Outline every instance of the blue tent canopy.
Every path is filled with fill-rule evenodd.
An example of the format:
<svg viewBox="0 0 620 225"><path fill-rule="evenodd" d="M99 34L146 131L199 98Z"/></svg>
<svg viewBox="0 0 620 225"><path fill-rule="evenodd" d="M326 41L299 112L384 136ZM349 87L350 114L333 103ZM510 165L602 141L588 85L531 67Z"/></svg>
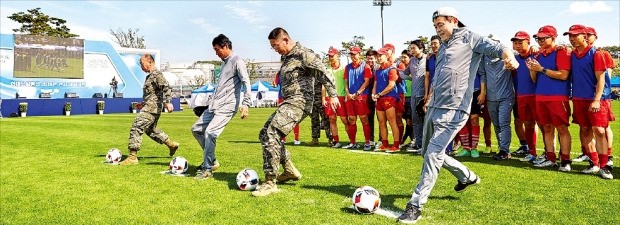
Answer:
<svg viewBox="0 0 620 225"><path fill-rule="evenodd" d="M215 86L210 84L206 85L192 91L192 94L199 93L209 93L214 91L215 90Z"/></svg>
<svg viewBox="0 0 620 225"><path fill-rule="evenodd" d="M268 82L264 81L256 81L255 83L251 85L251 91L273 91L277 92L281 89L280 88L279 86L275 87L271 86L272 85Z"/></svg>
<svg viewBox="0 0 620 225"><path fill-rule="evenodd" d="M612 79L611 77L611 81L610 83L611 87L620 87L620 77L613 77Z"/></svg>

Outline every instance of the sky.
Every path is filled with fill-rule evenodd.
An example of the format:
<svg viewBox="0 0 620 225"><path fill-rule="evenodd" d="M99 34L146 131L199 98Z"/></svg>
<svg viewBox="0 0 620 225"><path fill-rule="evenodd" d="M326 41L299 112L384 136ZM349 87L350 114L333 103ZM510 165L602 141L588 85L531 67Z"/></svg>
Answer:
<svg viewBox="0 0 620 225"><path fill-rule="evenodd" d="M292 39L317 52L326 52L330 46L341 48L341 42L353 40L353 36L363 36L365 44L377 48L381 46L381 7L373 5L372 0L356 1L21 1L1 0L0 5L0 32L13 33L12 29L19 28L19 24L7 18L11 14L39 7L44 14L67 20L67 26L82 39L114 42L109 30L137 28L146 41L147 48L161 50L161 62L192 62L202 60L219 60L212 49L211 40L221 32L232 40L234 52L241 57L258 61L279 61L279 55L271 49L267 37L272 28L281 27L287 30ZM384 42L394 44L398 53L407 47L403 44L420 36L430 37L435 34L431 17L436 9L445 6L453 7L458 10L460 20L471 30L485 36L491 34L502 43L508 43L517 31L523 30L532 35L543 25L554 25L560 35L575 23L596 28L599 37L596 46L620 45L620 1L415 1L393 0L391 6L385 6L383 10ZM568 43L567 36L560 36L558 42Z"/></svg>

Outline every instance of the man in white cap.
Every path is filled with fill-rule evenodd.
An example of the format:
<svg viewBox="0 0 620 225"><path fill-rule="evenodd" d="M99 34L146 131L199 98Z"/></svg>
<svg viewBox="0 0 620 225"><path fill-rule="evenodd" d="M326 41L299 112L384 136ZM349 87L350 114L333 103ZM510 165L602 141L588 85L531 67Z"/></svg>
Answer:
<svg viewBox="0 0 620 225"><path fill-rule="evenodd" d="M439 174L439 170L444 167L457 178L458 182L454 189L458 192L462 191L470 185L480 184L480 178L462 164L453 158L445 154L444 150L468 120L473 96L473 86L475 76L483 54L493 58L502 56L506 69L512 70L518 67L518 63L512 53L511 49L499 43L466 29L464 24L460 21L456 10L451 7L442 7L433 13L432 19L436 32L441 37L442 45L438 53L434 80L432 86L425 119L422 146L422 153L424 160L420 179L404 212L398 217L398 221L404 223L414 223L421 218L422 207L426 203Z"/></svg>

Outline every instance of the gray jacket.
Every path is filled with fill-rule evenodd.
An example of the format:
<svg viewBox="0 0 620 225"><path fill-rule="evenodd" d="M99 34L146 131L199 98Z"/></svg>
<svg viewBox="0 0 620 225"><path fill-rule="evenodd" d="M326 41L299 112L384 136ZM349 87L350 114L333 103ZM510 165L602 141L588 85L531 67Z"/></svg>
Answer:
<svg viewBox="0 0 620 225"><path fill-rule="evenodd" d="M211 112L236 112L240 104L250 107L250 81L245 62L233 52L228 58L226 58L221 66L221 71L218 82L208 109ZM243 98L241 103L241 92L243 84L245 86L245 90Z"/></svg>
<svg viewBox="0 0 620 225"><path fill-rule="evenodd" d="M486 85L486 99L489 101L499 101L507 99L514 98L515 96L512 73L510 70L504 69L504 64L502 58L493 58L486 56L484 56L480 64L478 71L480 75L480 79L481 85Z"/></svg>

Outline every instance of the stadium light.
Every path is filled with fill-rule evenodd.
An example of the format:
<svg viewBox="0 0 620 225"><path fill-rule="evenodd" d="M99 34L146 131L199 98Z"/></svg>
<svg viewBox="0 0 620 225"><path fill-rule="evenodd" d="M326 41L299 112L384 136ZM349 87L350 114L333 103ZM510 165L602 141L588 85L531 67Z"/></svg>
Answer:
<svg viewBox="0 0 620 225"><path fill-rule="evenodd" d="M382 38L382 42L381 46L385 45L384 44L384 37L383 20L383 7L386 6L391 6L392 1L390 0L373 0L373 6L380 6L381 12L381 28Z"/></svg>

